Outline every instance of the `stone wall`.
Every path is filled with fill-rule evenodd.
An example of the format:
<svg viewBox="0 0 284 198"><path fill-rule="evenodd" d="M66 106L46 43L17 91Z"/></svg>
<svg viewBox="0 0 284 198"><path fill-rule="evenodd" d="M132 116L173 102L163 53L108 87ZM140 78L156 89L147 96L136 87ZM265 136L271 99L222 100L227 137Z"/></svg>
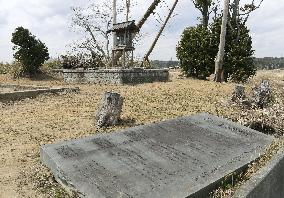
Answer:
<svg viewBox="0 0 284 198"><path fill-rule="evenodd" d="M169 69L150 69L134 68L132 69L110 69L88 70L63 70L63 74L65 82L74 83L89 83L110 84L135 84L144 83L161 82L165 82L169 80Z"/></svg>

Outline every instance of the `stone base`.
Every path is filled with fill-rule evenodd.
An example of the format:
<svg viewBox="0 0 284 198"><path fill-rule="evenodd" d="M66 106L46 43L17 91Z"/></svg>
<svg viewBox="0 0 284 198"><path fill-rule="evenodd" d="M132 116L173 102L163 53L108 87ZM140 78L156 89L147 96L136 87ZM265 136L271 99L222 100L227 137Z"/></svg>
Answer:
<svg viewBox="0 0 284 198"><path fill-rule="evenodd" d="M199 114L192 116L188 116L152 124L131 128L115 133L99 134L80 139L42 146L40 152L41 161L51 169L57 181L76 192L82 197L96 198L115 197L165 198L206 197L211 190L229 174L237 172L244 168L252 161L256 159L273 140L273 138L230 121L206 114Z"/></svg>
<svg viewBox="0 0 284 198"><path fill-rule="evenodd" d="M283 198L284 196L284 148L282 148L266 165L266 166L260 169L257 173L253 175L251 179L245 182L237 191L234 195L233 198L245 198L243 197L250 198Z"/></svg>
<svg viewBox="0 0 284 198"><path fill-rule="evenodd" d="M132 69L109 69L87 70L63 70L63 74L65 82L72 83L90 83L111 84L137 84L144 83L161 82L165 82L169 81L169 69L150 69L134 68Z"/></svg>

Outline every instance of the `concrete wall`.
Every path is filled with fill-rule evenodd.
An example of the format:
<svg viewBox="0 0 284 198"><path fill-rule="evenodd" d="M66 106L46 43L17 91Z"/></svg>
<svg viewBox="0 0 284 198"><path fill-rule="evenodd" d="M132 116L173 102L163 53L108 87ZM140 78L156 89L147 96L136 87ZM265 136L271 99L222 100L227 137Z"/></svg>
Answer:
<svg viewBox="0 0 284 198"><path fill-rule="evenodd" d="M142 83L161 82L165 82L169 80L169 69L145 69L135 68L133 69L110 69L88 70L63 70L63 74L65 82L74 83L88 83L109 84L137 84Z"/></svg>
<svg viewBox="0 0 284 198"><path fill-rule="evenodd" d="M39 90L34 90L18 91L7 93L0 93L0 102L13 101L20 100L26 98L33 98L40 94L49 93L55 93L61 91L63 90L61 90L41 89Z"/></svg>
<svg viewBox="0 0 284 198"><path fill-rule="evenodd" d="M51 75L54 79L63 80L63 69L53 69L49 71L49 75Z"/></svg>
<svg viewBox="0 0 284 198"><path fill-rule="evenodd" d="M21 85L11 84L0 84L0 88L8 88L12 89L16 91L25 90L29 90L44 89L48 89L48 87L44 87L30 86Z"/></svg>
<svg viewBox="0 0 284 198"><path fill-rule="evenodd" d="M39 87L31 86L13 85L0 85L0 87L14 89L14 91L10 92L0 92L0 102L5 102L21 100L27 98L33 98L41 94L50 93L57 93L66 91L69 92L77 92L80 90L77 88L55 88Z"/></svg>
<svg viewBox="0 0 284 198"><path fill-rule="evenodd" d="M242 197L251 198L284 198L284 149L282 149L282 150L278 152L274 158L263 168L258 172L235 193L234 198L244 198Z"/></svg>

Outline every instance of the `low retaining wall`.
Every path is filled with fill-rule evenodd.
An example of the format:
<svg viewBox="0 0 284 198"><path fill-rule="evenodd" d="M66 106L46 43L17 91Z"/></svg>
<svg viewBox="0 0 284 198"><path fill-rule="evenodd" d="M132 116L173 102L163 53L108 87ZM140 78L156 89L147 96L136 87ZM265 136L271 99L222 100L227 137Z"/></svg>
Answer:
<svg viewBox="0 0 284 198"><path fill-rule="evenodd" d="M267 165L259 171L235 193L234 198L245 198L243 197L250 198L283 198L284 196L284 149L282 149Z"/></svg>
<svg viewBox="0 0 284 198"><path fill-rule="evenodd" d="M21 100L27 98L33 98L39 95L39 94L52 93L58 93L66 91L72 92L76 92L80 89L76 88L56 88L40 87L30 86L10 85L0 85L0 88L8 88L12 89L12 91L6 92L0 92L0 102L5 102Z"/></svg>
<svg viewBox="0 0 284 198"><path fill-rule="evenodd" d="M135 84L144 83L161 82L165 82L169 80L169 69L143 69L138 68L136 69L110 69L88 70L63 70L63 74L65 82L72 83L88 83L109 84Z"/></svg>
<svg viewBox="0 0 284 198"><path fill-rule="evenodd" d="M32 86L21 85L9 84L0 84L0 89L2 88L13 89L14 91L29 90L44 89L48 89L48 87L44 87Z"/></svg>
<svg viewBox="0 0 284 198"><path fill-rule="evenodd" d="M63 78L63 69L53 69L49 71L49 74L55 79L62 80Z"/></svg>

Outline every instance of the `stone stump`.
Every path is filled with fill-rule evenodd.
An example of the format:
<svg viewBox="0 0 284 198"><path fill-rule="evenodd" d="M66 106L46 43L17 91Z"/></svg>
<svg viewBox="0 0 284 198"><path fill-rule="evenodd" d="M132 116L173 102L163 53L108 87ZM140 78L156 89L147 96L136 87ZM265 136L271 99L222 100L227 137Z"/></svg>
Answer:
<svg viewBox="0 0 284 198"><path fill-rule="evenodd" d="M236 84L235 87L235 89L232 95L232 98L231 98L233 102L240 101L244 99L245 97L245 88L244 86L240 84Z"/></svg>
<svg viewBox="0 0 284 198"><path fill-rule="evenodd" d="M108 126L112 126L118 124L122 110L123 102L123 97L120 96L120 94L111 92L105 92L104 96L103 97L101 106L98 110L96 117L97 123L96 123L99 128Z"/></svg>
<svg viewBox="0 0 284 198"><path fill-rule="evenodd" d="M263 80L259 86L254 88L254 96L253 100L257 107L262 108L263 108L268 105L269 102L271 98L271 87L269 81L265 80Z"/></svg>

